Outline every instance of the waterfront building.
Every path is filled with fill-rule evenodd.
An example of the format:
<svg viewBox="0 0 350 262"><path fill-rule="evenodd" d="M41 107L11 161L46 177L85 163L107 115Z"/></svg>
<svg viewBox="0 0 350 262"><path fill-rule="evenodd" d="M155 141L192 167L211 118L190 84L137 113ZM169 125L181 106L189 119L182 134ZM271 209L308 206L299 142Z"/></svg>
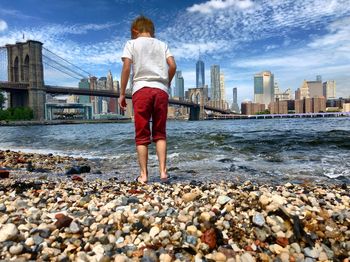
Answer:
<svg viewBox="0 0 350 262"><path fill-rule="evenodd" d="M174 91L174 97L179 97L177 98L183 99L184 97L184 80L181 71L176 71L174 79L175 84Z"/></svg>
<svg viewBox="0 0 350 262"><path fill-rule="evenodd" d="M333 80L329 80L323 83L323 96L327 99L335 99L336 97L336 82Z"/></svg>
<svg viewBox="0 0 350 262"><path fill-rule="evenodd" d="M299 99L295 100L295 113L313 113L326 112L326 99L322 96L320 97L307 98Z"/></svg>
<svg viewBox="0 0 350 262"><path fill-rule="evenodd" d="M89 90L90 86L89 80L86 78L82 78L84 79L81 79L78 85L79 89L84 89ZM90 102L90 97L86 95L80 95L78 99L79 101L79 103L84 104L89 104Z"/></svg>
<svg viewBox="0 0 350 262"><path fill-rule="evenodd" d="M233 101L232 106L231 108L233 112L239 113L240 109L239 111L239 108L237 100L237 87L233 88Z"/></svg>
<svg viewBox="0 0 350 262"><path fill-rule="evenodd" d="M196 88L201 88L205 86L205 65L203 61L199 59L196 64Z"/></svg>
<svg viewBox="0 0 350 262"><path fill-rule="evenodd" d="M343 105L342 112L350 112L350 103L344 103Z"/></svg>
<svg viewBox="0 0 350 262"><path fill-rule="evenodd" d="M254 103L250 101L246 101L241 103L241 113L244 115L254 115L258 113L263 112L265 109L265 105L263 104L258 103Z"/></svg>
<svg viewBox="0 0 350 262"><path fill-rule="evenodd" d="M263 104L266 106L269 105L270 102L274 101L274 87L275 89L274 82L274 74L273 74L269 71L264 71L262 72L254 75L254 103Z"/></svg>
<svg viewBox="0 0 350 262"><path fill-rule="evenodd" d="M269 104L269 108L270 114L288 114L288 101L286 100L281 100L277 99L276 101L272 102Z"/></svg>

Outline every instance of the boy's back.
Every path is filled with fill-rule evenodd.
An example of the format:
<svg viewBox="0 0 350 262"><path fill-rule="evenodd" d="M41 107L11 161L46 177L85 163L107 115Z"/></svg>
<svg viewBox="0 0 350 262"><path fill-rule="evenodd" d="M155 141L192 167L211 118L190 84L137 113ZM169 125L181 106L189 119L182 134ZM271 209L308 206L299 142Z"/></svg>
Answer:
<svg viewBox="0 0 350 262"><path fill-rule="evenodd" d="M162 89L163 91L168 92L168 85L169 81L168 74L168 65L166 59L172 55L169 50L167 45L163 42L157 39L148 37L139 37L136 39L130 40L126 43L122 57L128 58L132 61L133 73L133 93L134 93L143 87L148 86Z"/></svg>

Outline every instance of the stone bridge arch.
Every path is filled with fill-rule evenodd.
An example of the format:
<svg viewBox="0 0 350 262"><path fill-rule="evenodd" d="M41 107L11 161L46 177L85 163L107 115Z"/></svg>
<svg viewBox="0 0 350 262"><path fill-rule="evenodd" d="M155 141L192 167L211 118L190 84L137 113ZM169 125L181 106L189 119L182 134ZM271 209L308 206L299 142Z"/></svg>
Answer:
<svg viewBox="0 0 350 262"><path fill-rule="evenodd" d="M190 101L194 103L199 105L199 114L198 118L200 119L204 119L205 117L204 105L205 105L208 99L204 88L189 88L188 91L188 97Z"/></svg>

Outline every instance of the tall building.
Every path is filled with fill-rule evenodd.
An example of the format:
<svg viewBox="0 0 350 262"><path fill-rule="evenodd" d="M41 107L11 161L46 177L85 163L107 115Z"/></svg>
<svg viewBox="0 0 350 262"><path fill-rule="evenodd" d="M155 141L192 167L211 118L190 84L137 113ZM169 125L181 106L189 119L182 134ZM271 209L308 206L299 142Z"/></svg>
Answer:
<svg viewBox="0 0 350 262"><path fill-rule="evenodd" d="M295 100L300 100L304 98L308 98L310 97L308 85L306 80L304 80L302 86L296 90L295 95Z"/></svg>
<svg viewBox="0 0 350 262"><path fill-rule="evenodd" d="M274 101L274 87L275 89L274 82L274 75L269 71L264 71L262 72L254 75L254 101L255 103L264 104L266 108L268 106L270 102Z"/></svg>
<svg viewBox="0 0 350 262"><path fill-rule="evenodd" d="M205 86L205 65L203 61L199 59L196 64L196 86L197 88L201 88Z"/></svg>
<svg viewBox="0 0 350 262"><path fill-rule="evenodd" d="M327 99L335 99L336 97L336 82L334 80L330 80L323 83L323 96Z"/></svg>
<svg viewBox="0 0 350 262"><path fill-rule="evenodd" d="M117 98L113 97L109 97L111 98L106 98L105 101L107 102L108 106L107 112L110 113L116 113L117 109ZM113 77L111 72L110 69L107 75L106 89L112 91L116 91L114 88L114 86Z"/></svg>
<svg viewBox="0 0 350 262"><path fill-rule="evenodd" d="M220 100L224 101L226 100L225 97L225 83L224 74L222 73L220 73Z"/></svg>
<svg viewBox="0 0 350 262"><path fill-rule="evenodd" d="M100 77L97 81L97 89L100 90L106 90L107 88L107 77ZM102 113L103 109L103 101L106 101L106 98L100 97L98 97L97 102L97 112L95 113L99 114Z"/></svg>
<svg viewBox="0 0 350 262"><path fill-rule="evenodd" d="M90 101L92 104L93 110L93 114L98 114L98 97L96 96L92 96L90 97ZM90 77L90 90L96 90L97 88L97 78L95 76L91 76L93 77Z"/></svg>
<svg viewBox="0 0 350 262"><path fill-rule="evenodd" d="M120 92L120 88L118 79L115 76L113 79L113 90L118 93ZM118 100L117 97L115 103L116 101L115 111L113 112L117 113L120 113L120 110L118 104ZM112 112L114 111L109 111Z"/></svg>
<svg viewBox="0 0 350 262"><path fill-rule="evenodd" d="M322 82L320 81L307 81L308 88L309 90L309 94L310 98L323 96L323 89Z"/></svg>
<svg viewBox="0 0 350 262"><path fill-rule="evenodd" d="M221 100L220 87L220 66L218 65L212 65L211 68L211 100L214 101L219 101Z"/></svg>
<svg viewBox="0 0 350 262"><path fill-rule="evenodd" d="M89 80L87 78L83 78L79 83L79 89L84 89L89 90L90 86ZM90 103L90 97L85 95L80 95L79 98L79 103L86 104Z"/></svg>
<svg viewBox="0 0 350 262"><path fill-rule="evenodd" d="M174 97L177 97L183 99L184 97L184 80L182 76L182 72L180 71L176 71L174 79L175 81L174 93Z"/></svg>
<svg viewBox="0 0 350 262"><path fill-rule="evenodd" d="M234 88L233 89L233 96L232 111L238 113L239 113L239 106L237 100L237 87L236 87Z"/></svg>

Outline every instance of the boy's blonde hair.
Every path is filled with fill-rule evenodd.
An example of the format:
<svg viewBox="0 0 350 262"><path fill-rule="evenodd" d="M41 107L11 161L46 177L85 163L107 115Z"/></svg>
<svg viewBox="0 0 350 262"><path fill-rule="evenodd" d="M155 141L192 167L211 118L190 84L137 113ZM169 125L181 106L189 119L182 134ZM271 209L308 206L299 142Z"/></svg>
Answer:
<svg viewBox="0 0 350 262"><path fill-rule="evenodd" d="M142 15L140 16L139 16L132 22L131 27L131 38L133 39L137 38L137 34L140 33L146 33L144 32L150 33L151 37L154 37L154 30L155 32L153 21L148 18Z"/></svg>

